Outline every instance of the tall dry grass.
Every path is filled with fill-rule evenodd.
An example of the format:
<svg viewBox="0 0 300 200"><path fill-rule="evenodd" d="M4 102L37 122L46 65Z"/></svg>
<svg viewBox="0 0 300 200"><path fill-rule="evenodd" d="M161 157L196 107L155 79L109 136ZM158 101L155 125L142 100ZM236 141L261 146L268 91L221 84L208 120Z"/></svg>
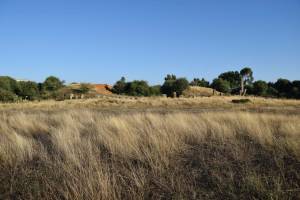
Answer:
<svg viewBox="0 0 300 200"><path fill-rule="evenodd" d="M174 109L178 110L183 109L200 109L219 110L223 109L248 110L258 110L263 109L264 111L268 110L277 111L290 111L300 113L300 100L274 99L268 99L260 97L248 97L252 102L245 104L233 104L231 100L242 98L239 96L220 96L206 97L184 98L174 98L152 97L140 97L120 96L112 95L110 96L104 96L100 98L58 101L53 100L37 102L5 103L0 103L0 111L14 111L19 112L20 110L32 112L33 111L50 111L59 110L57 111L79 108L85 108L101 110L109 110L107 111L115 110L117 111L130 109L151 110L155 109L160 110L165 110Z"/></svg>
<svg viewBox="0 0 300 200"><path fill-rule="evenodd" d="M194 114L181 112L169 114L148 113L122 114L104 114L100 112L87 110L75 111L67 111L54 113L38 112L31 113L13 112L1 112L0 117L0 199L185 199L300 199L300 116L296 115L266 114L259 114L244 112L221 112Z"/></svg>

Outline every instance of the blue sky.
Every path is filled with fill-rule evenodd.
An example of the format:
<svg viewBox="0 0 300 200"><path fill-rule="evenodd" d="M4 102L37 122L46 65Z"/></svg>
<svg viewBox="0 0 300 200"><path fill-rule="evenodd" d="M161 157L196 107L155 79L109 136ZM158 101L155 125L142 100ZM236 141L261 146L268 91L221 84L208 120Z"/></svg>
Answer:
<svg viewBox="0 0 300 200"><path fill-rule="evenodd" d="M204 77L210 81L222 72L230 70L238 70L244 66L250 66L254 71L255 79L261 79L273 81L280 77L291 79L300 79L300 0L235 0L135 0L15 0L0 0L0 75L9 75L14 77L42 81L49 75L55 75L66 81L112 83L124 75L128 80L139 79L146 79L152 84L161 83L166 73L173 73L181 77L186 77L190 80L194 77Z"/></svg>

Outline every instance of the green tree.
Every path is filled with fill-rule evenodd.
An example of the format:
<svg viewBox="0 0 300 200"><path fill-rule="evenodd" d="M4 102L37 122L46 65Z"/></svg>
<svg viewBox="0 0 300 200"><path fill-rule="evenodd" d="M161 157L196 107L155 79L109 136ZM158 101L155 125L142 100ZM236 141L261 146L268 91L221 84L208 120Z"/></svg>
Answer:
<svg viewBox="0 0 300 200"><path fill-rule="evenodd" d="M203 77L202 79L196 78L194 78L193 81L190 82L190 85L193 86L205 87L209 87L209 81L206 81Z"/></svg>
<svg viewBox="0 0 300 200"><path fill-rule="evenodd" d="M293 86L291 82L287 79L283 79L281 78L277 80L274 85L275 88L278 92L279 97L284 97L288 98L292 96L291 94L292 86Z"/></svg>
<svg viewBox="0 0 300 200"><path fill-rule="evenodd" d="M251 68L247 67L244 68L240 71L241 85L240 95L245 95L247 90L245 90L245 85L250 84L251 84L254 78L253 77L253 72Z"/></svg>
<svg viewBox="0 0 300 200"><path fill-rule="evenodd" d="M177 76L173 74L169 74L165 77L165 81L172 80L176 81L174 80L178 79L175 77Z"/></svg>
<svg viewBox="0 0 300 200"><path fill-rule="evenodd" d="M126 87L126 81L125 77L122 77L120 80L115 83L112 89L112 92L118 94L123 94L127 91L125 91Z"/></svg>
<svg viewBox="0 0 300 200"><path fill-rule="evenodd" d="M233 90L240 87L241 80L241 76L239 72L237 71L227 71L229 72L225 72L219 75L218 78L228 81L230 83L230 87L232 91Z"/></svg>
<svg viewBox="0 0 300 200"><path fill-rule="evenodd" d="M17 97L13 92L5 90L5 89L0 88L0 101L3 102L12 102L17 100Z"/></svg>
<svg viewBox="0 0 300 200"><path fill-rule="evenodd" d="M50 77L47 77L43 84L43 88L47 91L52 92L56 91L62 88L63 86L64 88L64 81L62 81L58 78L53 76L48 76Z"/></svg>
<svg viewBox="0 0 300 200"><path fill-rule="evenodd" d="M34 82L30 81L25 81L27 82L20 81L22 82L19 82L20 89L20 93L19 95L24 99L33 100L38 98L39 96L39 91L38 84Z"/></svg>
<svg viewBox="0 0 300 200"><path fill-rule="evenodd" d="M268 85L265 81L259 80L257 82L256 80L253 84L253 93L254 95L263 96L267 94L268 89Z"/></svg>
<svg viewBox="0 0 300 200"><path fill-rule="evenodd" d="M222 78L216 78L218 79L214 79L211 85L212 88L220 92L225 93L229 93L230 91L230 82L229 82L226 80L220 79Z"/></svg>
<svg viewBox="0 0 300 200"><path fill-rule="evenodd" d="M189 83L187 79L185 78L178 78L177 80L176 78L174 85L174 89L177 95L178 96L182 95L183 91L187 89L189 87Z"/></svg>
<svg viewBox="0 0 300 200"><path fill-rule="evenodd" d="M161 95L161 90L160 92L161 85L154 85L156 86L151 86L150 89L150 96L157 96Z"/></svg>
<svg viewBox="0 0 300 200"><path fill-rule="evenodd" d="M178 78L177 80L175 75L167 75L167 78L166 76L165 81L161 88L161 93L165 94L170 97L173 96L173 93L176 92L177 96L181 95L183 91L189 87L189 83L186 78Z"/></svg>
<svg viewBox="0 0 300 200"><path fill-rule="evenodd" d="M292 82L293 89L292 90L292 94L293 98L295 98L299 99L300 97L300 81L298 80L296 80Z"/></svg>
<svg viewBox="0 0 300 200"><path fill-rule="evenodd" d="M142 80L134 80L136 81L128 82L126 85L125 93L132 96L150 96L150 90L149 86L147 82Z"/></svg>
<svg viewBox="0 0 300 200"><path fill-rule="evenodd" d="M11 92L15 94L19 94L20 90L18 82L14 79L8 76L0 76L0 88L1 88L7 91Z"/></svg>

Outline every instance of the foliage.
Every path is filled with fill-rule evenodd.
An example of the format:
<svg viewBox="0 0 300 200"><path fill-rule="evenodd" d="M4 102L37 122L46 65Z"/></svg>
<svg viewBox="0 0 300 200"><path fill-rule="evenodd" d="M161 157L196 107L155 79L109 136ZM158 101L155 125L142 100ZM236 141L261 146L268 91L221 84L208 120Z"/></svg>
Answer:
<svg viewBox="0 0 300 200"><path fill-rule="evenodd" d="M190 82L190 85L193 86L208 87L209 87L209 81L206 81L203 77L202 79L196 78L194 78L193 81Z"/></svg>
<svg viewBox="0 0 300 200"><path fill-rule="evenodd" d="M19 95L24 99L31 100L37 99L39 96L39 91L38 84L34 82L30 81L21 81L20 83L19 81L20 93Z"/></svg>
<svg viewBox="0 0 300 200"><path fill-rule="evenodd" d="M174 80L175 82L176 78L177 80L176 75L172 74L167 74L166 78L165 76L165 81L172 80Z"/></svg>
<svg viewBox="0 0 300 200"><path fill-rule="evenodd" d="M251 102L251 100L249 99L234 99L233 98L232 103L243 104Z"/></svg>
<svg viewBox="0 0 300 200"><path fill-rule="evenodd" d="M240 72L241 82L241 86L240 95L245 95L247 90L245 86L250 85L251 85L254 79L253 76L253 72L251 68L247 67L243 68Z"/></svg>
<svg viewBox="0 0 300 200"><path fill-rule="evenodd" d="M0 88L0 101L3 102L13 102L17 100L17 96L13 93L10 91L8 91L4 89Z"/></svg>
<svg viewBox="0 0 300 200"><path fill-rule="evenodd" d="M291 97L292 84L289 80L280 78L280 79L277 80L277 82L275 82L274 86L275 88L278 92L279 97Z"/></svg>
<svg viewBox="0 0 300 200"><path fill-rule="evenodd" d="M155 85L153 86L152 86L148 89L150 89L150 95L153 96L157 96L161 95L161 90L160 92L161 85Z"/></svg>
<svg viewBox="0 0 300 200"><path fill-rule="evenodd" d="M126 81L125 77L122 77L120 80L115 83L112 89L112 92L118 94L125 94L126 85Z"/></svg>
<svg viewBox="0 0 300 200"><path fill-rule="evenodd" d="M230 89L232 90L236 88L239 88L240 87L241 77L240 73L237 71L227 71L229 72L225 72L221 74L220 74L218 78L221 79L228 81L230 85Z"/></svg>
<svg viewBox="0 0 300 200"><path fill-rule="evenodd" d="M230 82L229 82L226 80L224 80L220 78L216 79L214 79L211 85L212 88L217 90L217 91L225 93L229 93L231 91L230 88Z"/></svg>
<svg viewBox="0 0 300 200"><path fill-rule="evenodd" d="M169 76L171 75L167 75L167 78L166 76L165 81L161 88L161 93L165 94L169 97L173 96L173 94L175 91L177 96L182 95L182 92L189 87L189 83L186 78L183 78L173 79L177 77L175 75Z"/></svg>
<svg viewBox="0 0 300 200"><path fill-rule="evenodd" d="M89 92L90 88L89 84L83 83L81 83L79 89L76 91L81 94L85 94Z"/></svg>
<svg viewBox="0 0 300 200"><path fill-rule="evenodd" d="M48 76L50 77L47 77L43 84L43 87L46 91L53 92L58 90L64 86L64 81L62 81L58 78L53 76Z"/></svg>
<svg viewBox="0 0 300 200"><path fill-rule="evenodd" d="M126 85L125 93L132 96L150 96L150 90L149 86L147 82L142 80L134 80L136 81L128 82Z"/></svg>
<svg viewBox="0 0 300 200"><path fill-rule="evenodd" d="M267 93L268 89L268 85L265 81L259 80L260 81L255 81L253 84L253 89L252 91L254 95L263 96L265 96Z"/></svg>
<svg viewBox="0 0 300 200"><path fill-rule="evenodd" d="M8 76L1 76L0 79L0 88L15 94L19 94L20 90L18 83L16 80Z"/></svg>

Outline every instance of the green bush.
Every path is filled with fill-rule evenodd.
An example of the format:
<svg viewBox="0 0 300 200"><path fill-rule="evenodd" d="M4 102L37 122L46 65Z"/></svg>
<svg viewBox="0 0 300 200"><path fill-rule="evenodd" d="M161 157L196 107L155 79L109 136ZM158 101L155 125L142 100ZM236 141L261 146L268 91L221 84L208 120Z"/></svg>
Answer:
<svg viewBox="0 0 300 200"><path fill-rule="evenodd" d="M230 83L227 81L220 78L216 79L214 79L211 85L212 88L220 92L227 93L231 92L230 91Z"/></svg>
<svg viewBox="0 0 300 200"><path fill-rule="evenodd" d="M186 78L178 78L177 80L175 75L167 75L167 78L166 76L165 81L161 88L161 93L165 94L169 97L172 97L174 92L176 92L177 96L181 95L185 89L186 90L189 86L189 83Z"/></svg>
<svg viewBox="0 0 300 200"><path fill-rule="evenodd" d="M39 98L39 91L38 84L34 82L30 81L25 81L27 82L19 82L20 90L20 94L19 94L23 99L34 100Z"/></svg>
<svg viewBox="0 0 300 200"><path fill-rule="evenodd" d="M17 96L13 93L11 92L0 88L0 101L3 102L13 102L17 100Z"/></svg>
<svg viewBox="0 0 300 200"><path fill-rule="evenodd" d="M134 80L136 81L128 82L126 85L125 93L132 96L150 96L150 90L149 86L147 82L142 80Z"/></svg>
<svg viewBox="0 0 300 200"><path fill-rule="evenodd" d="M252 101L249 99L234 99L233 98L232 103L239 103L240 104L249 103Z"/></svg>
<svg viewBox="0 0 300 200"><path fill-rule="evenodd" d="M268 85L265 81L259 80L260 81L255 81L253 85L253 91L252 91L254 95L265 96L267 93L268 89Z"/></svg>

